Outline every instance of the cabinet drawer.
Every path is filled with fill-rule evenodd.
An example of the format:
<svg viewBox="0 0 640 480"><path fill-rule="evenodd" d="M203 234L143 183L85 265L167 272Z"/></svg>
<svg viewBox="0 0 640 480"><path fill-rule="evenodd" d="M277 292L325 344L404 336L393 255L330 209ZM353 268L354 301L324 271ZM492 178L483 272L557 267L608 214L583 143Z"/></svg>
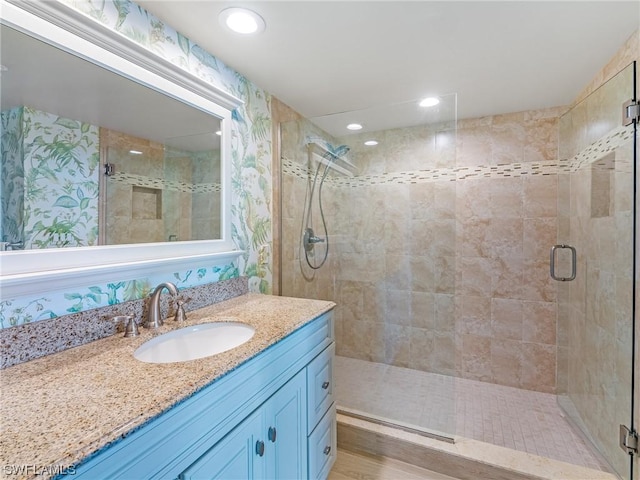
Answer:
<svg viewBox="0 0 640 480"><path fill-rule="evenodd" d="M308 450L309 480L326 479L335 461L337 453L336 408L334 403L330 407L315 429L309 437L308 444Z"/></svg>
<svg viewBox="0 0 640 480"><path fill-rule="evenodd" d="M313 360L310 363L307 368L307 396L308 406L307 410L308 414L308 432L312 432L320 420L325 414L330 405L334 402L333 362L335 351L335 344L332 344L328 347Z"/></svg>

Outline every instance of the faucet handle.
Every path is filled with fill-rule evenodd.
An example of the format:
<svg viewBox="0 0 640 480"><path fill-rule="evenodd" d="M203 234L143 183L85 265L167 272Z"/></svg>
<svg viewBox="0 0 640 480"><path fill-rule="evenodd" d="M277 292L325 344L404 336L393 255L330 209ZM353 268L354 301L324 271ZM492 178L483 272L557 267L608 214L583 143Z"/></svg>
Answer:
<svg viewBox="0 0 640 480"><path fill-rule="evenodd" d="M125 332L124 337L135 337L139 335L139 334L138 322L135 317L131 317L125 325Z"/></svg>
<svg viewBox="0 0 640 480"><path fill-rule="evenodd" d="M175 314L174 319L174 321L181 323L185 321L186 319L186 313L184 309L184 304L188 302L188 300L177 300L177 305Z"/></svg>
<svg viewBox="0 0 640 480"><path fill-rule="evenodd" d="M120 315L112 317L112 321L117 324L122 322L124 325L124 337L134 337L139 335L138 322L134 316L130 315Z"/></svg>

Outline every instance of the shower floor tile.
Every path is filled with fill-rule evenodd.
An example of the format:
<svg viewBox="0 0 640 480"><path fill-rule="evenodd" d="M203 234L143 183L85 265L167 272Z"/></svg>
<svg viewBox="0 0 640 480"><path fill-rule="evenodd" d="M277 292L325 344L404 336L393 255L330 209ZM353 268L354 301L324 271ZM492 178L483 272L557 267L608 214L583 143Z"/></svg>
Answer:
<svg viewBox="0 0 640 480"><path fill-rule="evenodd" d="M542 393L376 363L345 357L337 356L335 367L336 397L338 406L354 410L439 433L460 436L594 469L609 471L607 464L567 421L553 394Z"/></svg>

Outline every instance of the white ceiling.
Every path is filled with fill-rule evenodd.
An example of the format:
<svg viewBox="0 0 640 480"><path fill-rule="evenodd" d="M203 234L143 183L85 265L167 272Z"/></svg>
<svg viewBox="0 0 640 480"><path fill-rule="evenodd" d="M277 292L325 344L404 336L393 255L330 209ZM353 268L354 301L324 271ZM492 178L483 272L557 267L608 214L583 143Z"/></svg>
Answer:
<svg viewBox="0 0 640 480"><path fill-rule="evenodd" d="M539 1L533 2L439 1L288 1L138 0L138 4L307 117L311 117L411 101L430 95L457 94L458 118L466 118L569 104L640 25L640 1ZM229 6L246 6L258 12L266 22L266 31L255 37L235 35L219 25L218 13Z"/></svg>

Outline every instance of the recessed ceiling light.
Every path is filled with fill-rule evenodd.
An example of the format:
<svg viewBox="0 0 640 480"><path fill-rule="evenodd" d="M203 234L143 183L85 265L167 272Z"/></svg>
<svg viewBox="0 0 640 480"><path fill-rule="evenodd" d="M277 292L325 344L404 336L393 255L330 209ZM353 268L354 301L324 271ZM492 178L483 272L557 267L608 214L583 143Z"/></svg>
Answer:
<svg viewBox="0 0 640 480"><path fill-rule="evenodd" d="M135 155L142 155L143 153L143 152L135 150L130 150L129 153Z"/></svg>
<svg viewBox="0 0 640 480"><path fill-rule="evenodd" d="M350 130L359 130L363 128L364 127L360 124L356 123L350 123L352 124L348 124L346 128Z"/></svg>
<svg viewBox="0 0 640 480"><path fill-rule="evenodd" d="M373 146L378 145L378 142L374 140L369 140L364 142L364 145L369 146Z"/></svg>
<svg viewBox="0 0 640 480"><path fill-rule="evenodd" d="M440 100L436 97L427 97L420 101L419 106L424 107L431 107L436 105L440 103Z"/></svg>
<svg viewBox="0 0 640 480"><path fill-rule="evenodd" d="M222 134L221 130L219 130L215 132L216 135L221 136Z"/></svg>
<svg viewBox="0 0 640 480"><path fill-rule="evenodd" d="M265 23L261 16L251 10L234 7L232 8L228 8L222 11L219 16L220 23L235 32L242 34L256 34L262 32L265 28Z"/></svg>

